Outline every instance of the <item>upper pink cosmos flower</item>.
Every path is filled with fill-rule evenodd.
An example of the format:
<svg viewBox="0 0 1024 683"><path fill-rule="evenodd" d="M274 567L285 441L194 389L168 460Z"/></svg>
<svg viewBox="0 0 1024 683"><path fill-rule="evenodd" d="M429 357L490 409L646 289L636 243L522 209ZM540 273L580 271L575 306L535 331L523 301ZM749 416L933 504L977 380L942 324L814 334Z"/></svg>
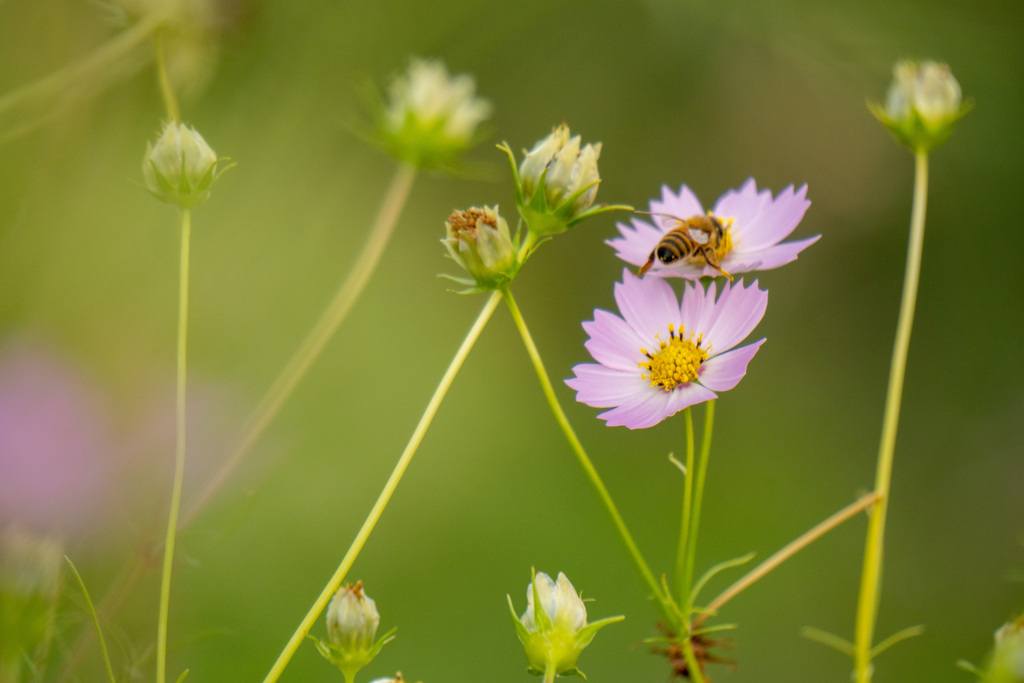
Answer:
<svg viewBox="0 0 1024 683"><path fill-rule="evenodd" d="M819 239L820 235L797 241L781 243L796 228L810 204L806 197L806 185L795 191L790 185L773 199L770 190L758 191L752 177L738 191L730 190L719 199L710 213L721 222L726 234L723 244L715 251L721 271L732 274L775 268L795 260L800 251ZM633 218L631 227L621 223L616 224L622 237L606 240L624 261L639 267L644 265L665 235L689 217L704 215L705 211L691 190L685 184L675 196L666 185L662 187L662 200L651 200L649 207L653 224ZM723 274L699 257L695 259L681 258L670 264L662 264L656 257L650 272L659 276L675 276L695 279L705 276L714 277Z"/></svg>
<svg viewBox="0 0 1024 683"><path fill-rule="evenodd" d="M604 310L595 310L594 320L582 324L590 337L585 346L597 363L580 364L573 368L576 376L565 382L577 392L577 400L593 407L613 408L598 415L610 426L625 426L633 429L649 427L691 405L716 398L716 392L732 389L745 374L748 363L765 339L730 351L750 333L762 318L767 305L767 291L758 290L756 281L749 286L726 284L716 301L716 286L712 282L706 291L699 281L686 285L680 303L667 282L659 278L640 278L624 269L623 282L615 285L615 296L622 318Z"/></svg>

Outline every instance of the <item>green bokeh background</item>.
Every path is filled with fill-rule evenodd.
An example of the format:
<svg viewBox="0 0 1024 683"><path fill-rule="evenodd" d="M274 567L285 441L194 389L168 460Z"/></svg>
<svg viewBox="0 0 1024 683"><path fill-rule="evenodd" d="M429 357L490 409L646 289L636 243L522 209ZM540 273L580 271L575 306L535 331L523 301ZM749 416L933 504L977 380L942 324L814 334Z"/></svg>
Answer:
<svg viewBox="0 0 1024 683"><path fill-rule="evenodd" d="M612 1L235 2L217 53L183 84L183 114L220 153L238 162L194 215L189 381L221 398L193 418L192 432L226 445L353 264L395 163L347 131L366 82L384 83L414 55L442 57L454 72L470 72L495 107L490 139L471 154L471 178L420 175L380 268L343 328L232 483L181 541L173 591L170 671L191 670L188 681L260 681L352 540L484 297L455 296L435 274L456 267L442 257L443 220L453 208L496 203L514 212L508 169L492 142L526 148L561 121L602 147L600 200L644 206L665 185L689 184L706 205L750 176L773 191L807 182L812 205L795 236L823 235L796 263L758 276L772 300L758 333L768 338L739 387L719 400L699 559L702 568L755 549L762 558L871 487L902 274L912 186L912 159L866 111L866 98L883 99L895 59L932 58L948 62L976 106L933 158L924 263L897 449L878 636L923 623L927 631L877 659L876 681L967 681L956 659L982 660L994 629L1024 608L1024 500L1024 366L1022 362L1024 217L1024 4L1007 2ZM522 610L530 569L568 573L595 618L624 613L626 620L601 632L579 662L591 681L666 681L667 662L646 653L657 613L551 417L506 310L499 309L451 390L394 500L353 569L398 635L360 679L404 672L411 681L531 681L506 609L506 592ZM140 398L173 384L177 264L176 216L140 188L140 160L164 113L145 48L104 88L87 78L60 98L0 117L1 132L39 124L0 145L0 340L30 335L67 355L108 394L122 425L132 424ZM737 668L713 667L715 681L847 681L851 664L846 658L798 635L805 624L851 636L866 524L861 516L821 540L726 607ZM613 305L612 288L623 267L603 241L617 233L607 214L545 244L514 284L519 303L555 379L587 359L580 322ZM641 432L606 427L561 384L558 395L656 572L672 567L682 481L666 455L683 450L681 417ZM0 1L0 93L78 61L116 34L102 8L79 0ZM118 482L133 493L114 523L66 548L97 598L113 586L119 565L161 532L174 453L167 447ZM109 624L120 681L152 678L158 572L154 571ZM282 681L341 681L310 645L303 645ZM187 500L224 449L190 459ZM93 647L79 680L100 680L99 658Z"/></svg>

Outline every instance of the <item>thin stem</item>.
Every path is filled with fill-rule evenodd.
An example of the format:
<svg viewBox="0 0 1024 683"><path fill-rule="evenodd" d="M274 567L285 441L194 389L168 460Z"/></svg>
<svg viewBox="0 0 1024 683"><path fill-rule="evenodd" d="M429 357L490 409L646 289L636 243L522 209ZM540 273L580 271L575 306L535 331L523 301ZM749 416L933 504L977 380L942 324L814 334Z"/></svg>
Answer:
<svg viewBox="0 0 1024 683"><path fill-rule="evenodd" d="M366 242L353 267L329 304L247 421L238 444L226 462L195 499L182 523L183 527L189 525L222 487L252 448L337 330L365 288L380 259L409 196L417 168L403 163L397 168L384 197Z"/></svg>
<svg viewBox="0 0 1024 683"><path fill-rule="evenodd" d="M709 604L692 622L691 631L698 629L711 616L717 613L719 609L741 592L755 583L798 552L825 534L869 507L881 498L877 493L870 493L835 513L783 547L726 589Z"/></svg>
<svg viewBox="0 0 1024 683"><path fill-rule="evenodd" d="M688 636L682 636L682 647L689 674L689 679L695 683L704 683L704 679L702 671L693 648L691 640Z"/></svg>
<svg viewBox="0 0 1024 683"><path fill-rule="evenodd" d="M702 503L711 445L711 437L713 429L715 400L706 402L706 410L704 424L704 431L700 455L697 466L692 517L687 539L686 557L684 571L683 586L684 590L680 597L684 606L683 615L688 619L693 607L693 597L692 592L698 533Z"/></svg>
<svg viewBox="0 0 1024 683"><path fill-rule="evenodd" d="M500 299L499 293L495 292L489 298L461 345L429 402L407 445L379 496L340 564L294 633L263 682L270 683L277 680L319 616L341 584L383 513L419 446L432 420L459 370L496 308Z"/></svg>
<svg viewBox="0 0 1024 683"><path fill-rule="evenodd" d="M924 233L928 185L927 152L917 151L915 159L915 182L912 215L904 283L896 335L894 343L876 474L875 492L880 496L872 512L867 535L861 586L857 611L855 634L855 679L857 683L868 683L871 679L871 651L879 600L883 561L884 537L901 397L919 280Z"/></svg>
<svg viewBox="0 0 1024 683"><path fill-rule="evenodd" d="M679 603L683 604L690 590L685 581L686 553L691 526L693 494L693 477L695 456L693 419L691 407L687 407L684 412L684 419L686 427L686 470L684 474L684 491L679 544L677 554L675 574L677 583L676 587Z"/></svg>
<svg viewBox="0 0 1024 683"><path fill-rule="evenodd" d="M160 596L157 647L157 683L164 683L166 675L166 647L171 577L185 461L186 427L186 355L187 339L191 213L187 208L181 211L181 246L179 284L179 305L177 351L177 389L176 412L177 432L175 465L170 510L167 528Z"/></svg>
<svg viewBox="0 0 1024 683"><path fill-rule="evenodd" d="M116 683L106 643L102 633L101 625L89 593L83 579L71 559L65 555L65 560L70 567L77 581L85 599L87 608L93 621L100 646L101 651L108 677L111 683Z"/></svg>
<svg viewBox="0 0 1024 683"><path fill-rule="evenodd" d="M179 525L179 533L189 526L231 476L268 426L331 336L340 325L354 302L359 297L380 257L408 197L416 171L404 165L398 168L385 195L365 245L357 260L356 266L346 279L318 321L247 421L238 444L226 462L195 498ZM127 564L122 571L123 580L119 579L100 603L99 614L106 615L117 613L127 596L135 590L155 558L159 556L163 548L162 543L155 543L134 558L130 568ZM91 636L83 634L58 683L67 683L82 658Z"/></svg>
<svg viewBox="0 0 1024 683"><path fill-rule="evenodd" d="M164 35L165 31L162 27L154 31L154 48L158 81L168 115L173 122L180 122L180 109L167 71L164 44Z"/></svg>
<svg viewBox="0 0 1024 683"><path fill-rule="evenodd" d="M554 683L556 675L557 676L555 663L553 661L549 661L546 665L545 669L544 678L544 683Z"/></svg>
<svg viewBox="0 0 1024 683"><path fill-rule="evenodd" d="M559 426L562 430L586 475L604 506L651 596L657 600L666 618L676 627L680 626L678 617L668 597L663 593L616 507L611 497L570 424L556 397L552 384L541 359L540 355L511 292L507 286L501 290L533 364L545 396Z"/></svg>
<svg viewBox="0 0 1024 683"><path fill-rule="evenodd" d="M52 97L81 82L92 72L108 67L149 38L167 19L166 12L153 12L138 23L129 28L102 45L81 61L68 66L45 77L0 96L0 114L5 112L25 102Z"/></svg>

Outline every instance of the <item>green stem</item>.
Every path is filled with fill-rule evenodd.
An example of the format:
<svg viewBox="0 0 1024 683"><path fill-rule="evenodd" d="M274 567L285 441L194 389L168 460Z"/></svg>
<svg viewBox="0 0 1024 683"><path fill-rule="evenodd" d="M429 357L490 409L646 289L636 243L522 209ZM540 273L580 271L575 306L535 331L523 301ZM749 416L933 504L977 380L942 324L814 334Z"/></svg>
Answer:
<svg viewBox="0 0 1024 683"><path fill-rule="evenodd" d="M687 663L687 667L689 674L689 680L695 683L704 683L704 679L703 674L690 640L688 636L682 636L682 646L685 659Z"/></svg>
<svg viewBox="0 0 1024 683"><path fill-rule="evenodd" d="M684 474L684 492L679 544L677 554L675 575L677 584L678 603L684 604L691 587L686 585L685 573L686 561L686 550L691 527L693 492L693 478L695 454L693 417L691 408L687 407L684 412L684 419L686 427L686 470Z"/></svg>
<svg viewBox="0 0 1024 683"><path fill-rule="evenodd" d="M185 461L186 419L186 354L187 340L191 211L183 208L182 212L179 287L179 305L177 351L177 383L176 416L177 428L175 465L169 517L167 527L160 596L157 645L157 683L164 683L166 675L166 648L171 576Z"/></svg>
<svg viewBox="0 0 1024 683"><path fill-rule="evenodd" d="M700 628L707 618L716 614L720 608L741 592L755 583L798 552L825 534L874 504L879 498L877 493L869 493L829 517L786 545L730 586L707 605L691 624L691 632Z"/></svg>
<svg viewBox="0 0 1024 683"><path fill-rule="evenodd" d="M895 343L894 343L876 474L875 492L879 498L872 511L867 536L855 631L855 679L857 683L868 683L871 679L871 651L879 600L883 561L884 535L902 390L919 280L923 243L928 185L927 152L917 151L915 159L915 182L912 215L904 283Z"/></svg>
<svg viewBox="0 0 1024 683"><path fill-rule="evenodd" d="M699 524L711 444L711 437L713 429L715 400L711 400L706 403L703 438L699 460L697 466L692 517L687 539L687 544L684 574L684 591L680 597L684 604L683 616L688 620L693 607L693 597L692 592Z"/></svg>
<svg viewBox="0 0 1024 683"><path fill-rule="evenodd" d="M154 31L154 48L158 81L168 115L173 122L180 122L180 109L172 86L167 71L163 36L166 31L161 27Z"/></svg>
<svg viewBox="0 0 1024 683"><path fill-rule="evenodd" d="M91 54L75 64L68 66L45 77L0 96L0 115L22 104L56 97L71 88L79 85L88 79L92 73L108 68L144 42L167 20L167 12L153 12L137 23L102 45ZM35 126L28 124L18 131L19 134L26 132ZM7 133L0 141L9 139L17 135ZM41 120L45 117L34 116L32 120Z"/></svg>
<svg viewBox="0 0 1024 683"><path fill-rule="evenodd" d="M554 683L556 675L557 675L555 663L553 661L549 661L546 666L544 676L544 683Z"/></svg>
<svg viewBox="0 0 1024 683"><path fill-rule="evenodd" d="M341 584L383 513L419 446L442 401L470 351L482 332L498 304L500 297L496 291L489 298L450 364L382 491L340 564L300 624L266 677L263 683L271 683L277 680L319 616Z"/></svg>
<svg viewBox="0 0 1024 683"><path fill-rule="evenodd" d="M247 421L238 444L217 475L213 476L191 505L183 521L183 527L191 523L230 477L255 444L335 333L363 291L379 262L410 193L417 168L403 163L398 166L384 197L366 242L353 267L329 304Z"/></svg>
<svg viewBox="0 0 1024 683"><path fill-rule="evenodd" d="M668 597L664 594L635 542L611 497L570 424L556 397L552 384L544 366L539 353L508 286L501 290L536 372L544 394L559 426L562 430L586 475L610 517L651 596L657 600L665 616L674 627L680 627L679 618Z"/></svg>

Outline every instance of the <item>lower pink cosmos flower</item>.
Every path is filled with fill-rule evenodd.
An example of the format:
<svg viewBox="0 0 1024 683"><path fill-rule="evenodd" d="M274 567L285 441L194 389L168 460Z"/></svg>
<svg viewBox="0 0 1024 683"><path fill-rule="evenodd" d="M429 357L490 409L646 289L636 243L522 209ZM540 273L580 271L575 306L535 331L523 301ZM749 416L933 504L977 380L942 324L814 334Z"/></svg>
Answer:
<svg viewBox="0 0 1024 683"><path fill-rule="evenodd" d="M679 303L670 285L660 278L639 278L624 269L623 282L615 285L615 296L622 318L604 310L595 310L594 320L582 324L589 337L585 347L597 362L574 366L575 376L565 382L577 392L577 400L593 407L613 408L598 415L610 426L625 426L631 429L650 427L685 408L717 397L716 392L732 389L745 374L748 363L765 339L734 349L758 324L766 309L768 292L758 289L756 281L749 286L726 284L717 298L715 284L711 283L706 291L699 281L686 285Z"/></svg>
<svg viewBox="0 0 1024 683"><path fill-rule="evenodd" d="M738 190L730 190L719 199L710 213L724 229L724 235L718 244L709 245L720 268L710 266L702 255L685 256L666 264L655 257L650 273L660 276L674 276L695 279L702 277L772 269L793 261L802 250L819 239L820 235L797 241L781 243L798 225L810 204L806 197L806 185L794 191L792 186L786 188L774 198L769 190L757 190L755 181L751 178ZM676 196L664 185L661 200L653 200L648 204L653 224L633 218L631 227L621 223L617 224L621 236L606 241L624 261L639 267L647 263L667 234L689 218L705 215L705 211L691 190L684 184ZM704 244L707 238L699 233L694 233L699 243Z"/></svg>

